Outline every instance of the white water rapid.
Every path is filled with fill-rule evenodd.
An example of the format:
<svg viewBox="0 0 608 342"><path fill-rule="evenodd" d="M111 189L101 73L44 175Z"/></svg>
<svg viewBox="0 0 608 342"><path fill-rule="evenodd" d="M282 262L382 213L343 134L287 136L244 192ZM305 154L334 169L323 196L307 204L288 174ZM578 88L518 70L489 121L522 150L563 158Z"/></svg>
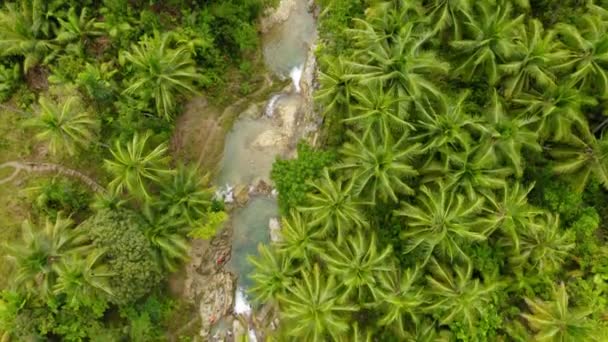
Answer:
<svg viewBox="0 0 608 342"><path fill-rule="evenodd" d="M296 93L300 93L301 89L300 86L300 82L302 75L303 69L303 65L293 67L290 72L290 77L292 80L294 88Z"/></svg>

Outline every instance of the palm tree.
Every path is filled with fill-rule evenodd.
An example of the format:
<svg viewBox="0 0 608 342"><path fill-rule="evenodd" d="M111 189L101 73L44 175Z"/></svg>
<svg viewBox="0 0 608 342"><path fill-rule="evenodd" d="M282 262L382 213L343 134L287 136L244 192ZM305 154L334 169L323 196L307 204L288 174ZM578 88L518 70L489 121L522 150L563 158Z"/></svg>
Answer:
<svg viewBox="0 0 608 342"><path fill-rule="evenodd" d="M126 147L118 140L115 141L114 148L110 150L114 160L104 160L106 169L111 173L114 178L109 184L110 188L118 193L122 193L126 188L131 194L143 195L145 199L150 199L146 184L147 180L153 181L160 184L163 177L174 173L168 169L169 156L166 156L167 148L165 143L160 144L148 153L146 150L146 143L150 136L148 132L141 137L136 132L131 141L127 142Z"/></svg>
<svg viewBox="0 0 608 342"><path fill-rule="evenodd" d="M202 77L197 71L190 49L185 44L172 49L171 44L172 35L166 33L161 36L157 34L153 37L144 36L138 45L132 45L132 52L126 52L120 56L122 62L127 61L133 66L135 73L124 92L126 94L134 94L146 99L154 99L156 106L157 114L168 120L173 116L176 105L176 95L195 93L194 83Z"/></svg>
<svg viewBox="0 0 608 342"><path fill-rule="evenodd" d="M420 275L420 270L417 266L415 269L410 268L403 270L394 270L389 274L388 281L388 288L383 294L380 306L382 310L382 316L378 322L381 326L390 326L394 328L395 333L401 337L405 337L407 331L406 324L408 320L412 322L417 326L420 321L420 316L422 312L422 307L426 300L421 288L415 285Z"/></svg>
<svg viewBox="0 0 608 342"><path fill-rule="evenodd" d="M345 289L341 295L344 300L355 294L358 302L362 302L368 293L375 301L383 296L384 285L383 282L387 273L393 270L392 259L392 249L390 245L378 252L376 237L373 233L370 237L358 230L355 236L351 236L342 244L328 243L327 252L321 255L322 259L326 262L329 272L333 275L337 277Z"/></svg>
<svg viewBox="0 0 608 342"><path fill-rule="evenodd" d="M401 234L401 238L406 240L406 254L418 248L425 254L425 264L434 252L446 257L451 261L457 258L466 260L467 256L462 247L470 242L486 240L486 235L478 229L479 221L478 215L481 211L483 206L483 199L478 197L472 201L468 201L461 195L449 190L443 184L439 183L432 188L423 185L417 198L419 204L415 205L406 202L402 202L402 208L394 213L398 216L404 216L406 228Z"/></svg>
<svg viewBox="0 0 608 342"><path fill-rule="evenodd" d="M450 37L453 39L458 40L462 38L464 25L473 15L472 11L474 2L470 0L435 0L427 2L427 16L429 17L429 21L433 26L434 32L450 31Z"/></svg>
<svg viewBox="0 0 608 342"><path fill-rule="evenodd" d="M439 177L445 181L446 187L456 192L463 192L467 196L469 200L473 200L479 195L487 196L493 190L503 188L506 184L506 179L511 173L511 169L507 167L496 167L490 158L483 159L476 153L476 149L451 155L447 157L448 163L448 168L444 174ZM435 176L425 177L425 181L432 180L437 180Z"/></svg>
<svg viewBox="0 0 608 342"><path fill-rule="evenodd" d="M484 315L484 307L492 302L492 293L498 290L501 284L497 282L487 282L483 285L478 278L472 278L473 272L472 264L468 262L464 265L443 265L438 263L433 257L431 267L431 275L427 275L427 280L430 287L427 294L432 298L431 303L426 309L431 312L440 314L440 324L448 324L454 321L465 323L471 331L475 328L479 317Z"/></svg>
<svg viewBox="0 0 608 342"><path fill-rule="evenodd" d="M44 226L41 230L37 230L30 221L24 221L22 228L22 243L7 246L8 256L16 265L16 273L13 278L16 287L28 291L35 291L39 294L45 296L50 294L57 277L55 270L55 265L62 262L64 258L75 253L81 253L89 249L88 239L80 230L72 228L73 220L63 217L60 212L54 222L47 218Z"/></svg>
<svg viewBox="0 0 608 342"><path fill-rule="evenodd" d="M319 82L320 86L314 98L324 104L324 114L327 118L328 112L341 117L350 117L351 96L356 83L354 82L353 69L349 63L341 56L336 58L325 57L321 60L323 66L319 72Z"/></svg>
<svg viewBox="0 0 608 342"><path fill-rule="evenodd" d="M522 115L541 118L537 130L541 138L551 138L558 141L567 140L572 136L573 127L583 131L588 131L588 122L582 110L585 105L594 105L598 102L594 98L583 93L577 90L571 82L566 82L555 87L550 87L543 91L532 90L528 92L523 92L513 99L513 103L523 106L523 110Z"/></svg>
<svg viewBox="0 0 608 342"><path fill-rule="evenodd" d="M416 31L414 23L408 22L403 25L398 35L392 43L383 42L362 48L360 58L362 62L353 64L356 68L360 69L357 75L357 80L364 85L373 82L380 82L388 89L392 90L398 98L409 98L417 101L422 95L436 97L442 93L431 79L438 75L445 75L449 70L449 64L440 60L433 51L422 51L422 47L428 38L428 34L421 34ZM358 34L355 38L355 43L364 44L370 38L362 38Z"/></svg>
<svg viewBox="0 0 608 342"><path fill-rule="evenodd" d="M501 74L505 74L510 76L504 81L505 94L508 99L521 92L529 90L534 86L544 89L555 86L555 75L550 68L566 58L567 52L556 38L556 32L552 30L545 32L542 23L535 19L529 21L528 29L523 29L516 42L516 51L509 60L510 61L499 66L499 70Z"/></svg>
<svg viewBox="0 0 608 342"><path fill-rule="evenodd" d="M115 274L108 270L107 265L102 264L98 261L104 256L104 251L94 250L85 257L75 254L70 254L59 263L53 265L57 278L56 283L53 287L53 293L56 295L64 295L66 298L66 303L73 308L77 308L82 305L91 307L94 305L94 301L102 296L112 297L113 294L109 284L109 278Z"/></svg>
<svg viewBox="0 0 608 342"><path fill-rule="evenodd" d="M161 192L161 206L167 209L168 215L184 219L189 225L194 225L204 217L208 211L211 205L211 201L214 194L213 188L209 184L209 175L201 176L196 167L187 167L181 164L172 178L172 181L164 183Z"/></svg>
<svg viewBox="0 0 608 342"><path fill-rule="evenodd" d="M366 136L374 132L381 135L384 138L388 137L392 130L396 130L403 131L413 126L404 120L404 115L400 113L401 104L408 99L397 97L385 91L379 82L372 83L368 83L366 88L353 90L353 97L358 103L352 106L353 113L347 118L343 120L343 122L356 124L356 127L364 131Z"/></svg>
<svg viewBox="0 0 608 342"><path fill-rule="evenodd" d="M502 2L495 6L490 2L482 1L477 3L478 15L468 18L466 25L471 38L451 41L450 45L457 51L469 56L454 72L463 75L466 80L471 80L473 76L481 72L486 76L489 83L493 85L497 82L500 76L498 66L511 56L516 47L514 40L515 33L520 31L524 18L524 13L513 19L511 15L512 7L510 1Z"/></svg>
<svg viewBox="0 0 608 342"><path fill-rule="evenodd" d="M353 141L345 143L341 150L343 157L342 162L335 168L348 170L356 182L355 194L370 191L373 203L378 198L384 201L389 200L397 202L397 193L413 194L414 190L405 182L414 177L419 173L411 165L414 156L420 152L420 144L410 144L405 146L407 135L403 135L396 143L389 135L383 139L379 139L376 134L371 134L362 140L355 134L349 131L349 135Z"/></svg>
<svg viewBox="0 0 608 342"><path fill-rule="evenodd" d="M293 209L292 209L289 216L282 219L281 231L281 239L276 244L276 250L280 253L286 254L290 259L303 261L306 266L311 266L316 255L320 255L324 250L321 246L323 239L322 233L317 229L311 226L309 217Z"/></svg>
<svg viewBox="0 0 608 342"><path fill-rule="evenodd" d="M57 33L56 40L61 43L67 45L66 50L70 53L80 56L84 56L86 46L89 42L90 37L99 36L104 33L96 28L96 18L88 19L88 11L86 7L82 8L80 15L76 14L76 7L70 7L65 18L58 17L57 19L60 25Z"/></svg>
<svg viewBox="0 0 608 342"><path fill-rule="evenodd" d="M51 39L53 29L51 21L47 19L44 12L47 5L46 0L22 0L17 3L5 2L5 7L0 12L0 55L5 56L12 56L16 55L24 57L23 67L25 72L42 62L47 62L54 57L57 48Z"/></svg>
<svg viewBox="0 0 608 342"><path fill-rule="evenodd" d="M589 89L601 98L608 98L608 56L608 36L605 34L608 29L608 23L598 16L588 14L581 17L579 21L581 25L580 31L575 27L571 25L562 23L557 24L556 28L560 34L560 36L569 49L569 53L566 60L555 67L558 70L570 73L570 77L575 83L579 85L579 89Z"/></svg>
<svg viewBox="0 0 608 342"><path fill-rule="evenodd" d="M349 331L349 314L358 310L357 306L349 304L342 304L339 299L339 287L333 275L322 275L319 267L316 263L311 271L307 272L303 271L300 279L287 289L287 293L278 295L281 305L281 319L287 323L290 328L288 333L293 337L307 341L325 341L329 337L335 340Z"/></svg>
<svg viewBox="0 0 608 342"><path fill-rule="evenodd" d="M148 203L142 208L142 218L144 222L142 226L143 232L153 249L158 264L168 271L172 272L176 271L180 264L189 258L189 243L185 237L187 229L187 224L184 220L176 219L173 215L162 214Z"/></svg>
<svg viewBox="0 0 608 342"><path fill-rule="evenodd" d="M323 177L315 182L308 182L316 191L307 194L308 202L297 209L305 213L310 213L312 221L309 223L315 226L320 224L323 234L334 231L337 235L338 243L342 242L345 233L352 228L365 227L367 223L365 218L361 211L361 207L367 203L356 200L352 189L354 185L353 179L347 182L340 180L332 180L326 167L323 171Z"/></svg>
<svg viewBox="0 0 608 342"><path fill-rule="evenodd" d="M364 29L353 29L349 31L355 35L360 34L361 38L377 38L368 42L370 44L363 45L364 49L380 41L381 42L391 43L397 40L404 23L411 22L419 22L424 15L424 8L418 1L402 0L397 0L393 1L386 1L375 4L370 4L366 11L366 20L360 22Z"/></svg>
<svg viewBox="0 0 608 342"><path fill-rule="evenodd" d="M467 111L466 100L469 94L467 91L455 98L450 98L442 96L436 105L427 99L425 104L421 102L417 107L417 120L415 124L415 130L416 134L412 137L413 141L424 143L423 150L429 154L429 159L435 159L437 151L438 152L447 156L455 152L462 151L469 147L473 142L471 134L481 132L483 127L480 121L472 117Z"/></svg>
<svg viewBox="0 0 608 342"><path fill-rule="evenodd" d="M592 314L592 310L585 308L569 308L568 294L562 282L554 291L554 301L547 301L525 298L526 303L530 309L531 313L521 314L527 321L529 325L536 333L534 339L538 341L599 341L604 340L598 335L597 324L588 317Z"/></svg>
<svg viewBox="0 0 608 342"><path fill-rule="evenodd" d="M519 179L523 174L522 149L525 148L532 151L541 152L542 148L538 142L538 133L530 129L530 126L538 120L536 117L513 116L509 116L505 110L502 102L497 92L494 91L491 108L486 113L486 124L483 125L484 134L484 138L477 153L482 157L479 158L483 160L490 159L495 164L501 162L505 162L512 166L515 174Z"/></svg>
<svg viewBox="0 0 608 342"><path fill-rule="evenodd" d="M84 148L90 144L94 140L98 126L98 122L92 118L88 113L84 111L82 104L76 97L70 97L62 104L56 103L45 97L40 97L39 101L40 109L37 116L27 121L26 125L33 127L39 130L35 137L39 140L44 141L48 144L49 151L54 155L65 152L70 155L74 155L78 149Z"/></svg>
<svg viewBox="0 0 608 342"><path fill-rule="evenodd" d="M482 219L488 227L492 227L492 232L498 230L506 237L510 239L511 243L514 247L514 254L520 253L520 235L531 230L539 228L535 218L544 212L534 207L528 203L527 196L533 188L533 184L526 188L519 181L510 186L506 184L500 193L496 192L493 196L486 197L487 201L491 206L486 210L490 213Z"/></svg>
<svg viewBox="0 0 608 342"><path fill-rule="evenodd" d="M529 229L524 231L520 235L520 252L514 254L511 260L516 266L526 266L535 271L544 274L550 274L555 271L559 270L565 259L569 256L569 252L575 247L573 231L561 232L559 225L559 217L547 213L543 219ZM502 245L508 250L513 247L513 243L510 239L502 242Z"/></svg>
<svg viewBox="0 0 608 342"><path fill-rule="evenodd" d="M591 178L608 188L608 137L603 137L598 140L595 136L587 132L582 138L573 135L570 137L569 144L555 147L550 150L550 153L556 160L552 170L558 174L569 175L568 179L574 185L574 189L578 192L582 192Z"/></svg>
<svg viewBox="0 0 608 342"><path fill-rule="evenodd" d="M292 263L292 258L285 253L276 253L267 246L259 243L258 248L259 257L248 256L248 260L254 267L254 271L248 276L255 282L254 286L248 291L254 295L253 299L255 302L262 303L272 300L292 287L293 278L298 269Z"/></svg>

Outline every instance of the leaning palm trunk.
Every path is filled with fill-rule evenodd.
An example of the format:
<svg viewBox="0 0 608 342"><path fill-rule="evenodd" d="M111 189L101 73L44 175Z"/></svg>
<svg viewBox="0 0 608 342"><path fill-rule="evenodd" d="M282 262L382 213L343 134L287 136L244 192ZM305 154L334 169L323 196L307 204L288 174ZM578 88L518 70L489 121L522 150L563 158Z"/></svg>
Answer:
<svg viewBox="0 0 608 342"><path fill-rule="evenodd" d="M104 193L106 189L92 179L80 172L57 164L47 163L26 162L12 161L0 164L0 169L12 167L15 171L8 177L0 180L0 184L6 183L18 176L21 171L32 173L32 172L41 173L55 173L64 175L78 179L94 191L98 193Z"/></svg>

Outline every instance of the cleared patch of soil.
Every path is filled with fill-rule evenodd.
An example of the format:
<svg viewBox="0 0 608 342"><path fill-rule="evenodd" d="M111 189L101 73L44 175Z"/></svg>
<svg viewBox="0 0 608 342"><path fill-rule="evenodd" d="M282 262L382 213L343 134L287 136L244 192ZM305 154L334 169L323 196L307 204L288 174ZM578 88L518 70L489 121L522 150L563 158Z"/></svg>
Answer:
<svg viewBox="0 0 608 342"><path fill-rule="evenodd" d="M198 97L191 100L186 106L184 113L178 118L173 136L171 142L171 149L173 154L178 161L199 165L202 170L213 172L221 159L224 146L224 142L225 130L222 126L220 116L221 112L209 104L207 100L203 97Z"/></svg>

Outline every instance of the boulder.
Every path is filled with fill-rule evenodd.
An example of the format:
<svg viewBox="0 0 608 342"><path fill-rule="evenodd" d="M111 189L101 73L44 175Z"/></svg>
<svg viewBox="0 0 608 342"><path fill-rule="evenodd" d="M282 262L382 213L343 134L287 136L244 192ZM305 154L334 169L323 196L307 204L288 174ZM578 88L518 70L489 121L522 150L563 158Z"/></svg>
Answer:
<svg viewBox="0 0 608 342"><path fill-rule="evenodd" d="M235 201L238 206L242 206L246 205L249 200L249 189L247 185L240 184L234 187L234 197Z"/></svg>
<svg viewBox="0 0 608 342"><path fill-rule="evenodd" d="M279 131L274 129L270 129L261 133L257 138L253 141L252 146L256 148L282 147L286 146L288 142L287 136Z"/></svg>
<svg viewBox="0 0 608 342"><path fill-rule="evenodd" d="M289 17L291 13L294 9L296 5L296 0L281 0L277 8L275 9L270 9L264 16L261 20L260 25L260 29L262 33L266 33L276 25L280 23L285 22Z"/></svg>

